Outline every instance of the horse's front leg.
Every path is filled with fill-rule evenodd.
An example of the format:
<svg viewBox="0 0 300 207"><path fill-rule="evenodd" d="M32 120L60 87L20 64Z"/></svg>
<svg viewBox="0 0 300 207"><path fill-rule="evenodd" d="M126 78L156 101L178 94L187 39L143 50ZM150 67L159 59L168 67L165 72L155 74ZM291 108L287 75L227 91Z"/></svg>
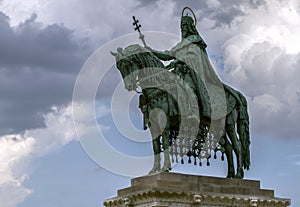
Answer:
<svg viewBox="0 0 300 207"><path fill-rule="evenodd" d="M161 170L163 171L167 171L171 170L171 166L169 150L170 145L169 140L169 130L167 129L165 129L162 134L163 147L164 153L164 164Z"/></svg>
<svg viewBox="0 0 300 207"><path fill-rule="evenodd" d="M152 138L152 142L154 155L154 161L153 166L149 173L150 174L157 172L159 172L161 169L161 164L160 166L161 161L160 154L161 151L160 146L161 146L160 141L160 136L161 136L155 122L154 121L151 125L150 130Z"/></svg>
<svg viewBox="0 0 300 207"><path fill-rule="evenodd" d="M169 142L169 138L170 118L168 114L169 105L168 104L166 95L162 97L161 97L159 101L157 102L156 102L158 110L156 110L153 114L156 120L157 126L159 130L159 132L162 136L162 146L164 154L164 163L162 169L161 167L161 171L167 171L171 170L171 166L169 150L170 143Z"/></svg>
<svg viewBox="0 0 300 207"><path fill-rule="evenodd" d="M154 161L153 166L149 173L150 174L157 172L159 172L161 167L160 164L161 161L160 156L160 144L159 137L157 137L152 140L154 156Z"/></svg>

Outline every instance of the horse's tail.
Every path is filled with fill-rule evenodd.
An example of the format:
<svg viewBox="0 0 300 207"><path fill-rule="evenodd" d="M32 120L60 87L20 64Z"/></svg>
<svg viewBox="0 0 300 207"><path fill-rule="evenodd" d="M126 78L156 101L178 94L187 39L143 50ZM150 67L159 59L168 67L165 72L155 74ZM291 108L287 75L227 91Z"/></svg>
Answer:
<svg viewBox="0 0 300 207"><path fill-rule="evenodd" d="M239 92L237 90L240 100L238 112L237 125L237 132L238 132L242 147L243 166L245 170L246 169L249 170L250 164L250 142L249 123L249 118L247 106L247 101L245 97Z"/></svg>

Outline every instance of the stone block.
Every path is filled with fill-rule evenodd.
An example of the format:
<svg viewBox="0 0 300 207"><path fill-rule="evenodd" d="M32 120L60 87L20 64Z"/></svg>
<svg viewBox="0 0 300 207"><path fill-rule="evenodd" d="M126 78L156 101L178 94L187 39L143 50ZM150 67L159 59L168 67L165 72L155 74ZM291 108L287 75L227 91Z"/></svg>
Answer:
<svg viewBox="0 0 300 207"><path fill-rule="evenodd" d="M192 175L176 173L161 172L132 179L130 187L118 190L117 197L105 200L104 202L104 206L109 207L165 207L169 206L180 207L250 207L285 207L289 206L291 202L290 199L278 198L274 197L274 190L260 189L260 181L253 180L230 179L207 176Z"/></svg>

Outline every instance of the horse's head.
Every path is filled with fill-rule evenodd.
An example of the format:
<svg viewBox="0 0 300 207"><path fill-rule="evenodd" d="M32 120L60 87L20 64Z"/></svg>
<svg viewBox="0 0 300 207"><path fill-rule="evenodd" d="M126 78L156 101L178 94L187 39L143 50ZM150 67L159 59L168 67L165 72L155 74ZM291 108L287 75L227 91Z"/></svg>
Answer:
<svg viewBox="0 0 300 207"><path fill-rule="evenodd" d="M116 60L116 64L118 69L121 73L123 80L124 80L125 88L129 91L136 90L137 86L138 79L147 76L145 72L149 74L152 71L139 71L143 69L156 67L157 68L164 68L163 63L152 53L148 49L136 44L134 44L127 47L123 50L122 48L118 48L116 53L111 52L111 54L115 56Z"/></svg>
<svg viewBox="0 0 300 207"><path fill-rule="evenodd" d="M138 71L140 68L138 59L136 55L137 54L139 53L138 49L142 48L141 46L137 45L130 45L123 50L122 48L118 48L116 53L111 52L111 54L115 56L116 60L116 65L121 74L122 77L124 82L125 88L129 91L135 90L137 87L137 77Z"/></svg>

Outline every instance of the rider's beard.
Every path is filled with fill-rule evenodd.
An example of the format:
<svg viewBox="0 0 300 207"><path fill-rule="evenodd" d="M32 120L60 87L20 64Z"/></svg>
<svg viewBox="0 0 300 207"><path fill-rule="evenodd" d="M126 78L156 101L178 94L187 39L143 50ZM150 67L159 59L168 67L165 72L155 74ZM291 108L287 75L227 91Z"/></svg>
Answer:
<svg viewBox="0 0 300 207"><path fill-rule="evenodd" d="M186 38L188 35L188 31L184 30L182 30L181 34L182 32L182 38Z"/></svg>

